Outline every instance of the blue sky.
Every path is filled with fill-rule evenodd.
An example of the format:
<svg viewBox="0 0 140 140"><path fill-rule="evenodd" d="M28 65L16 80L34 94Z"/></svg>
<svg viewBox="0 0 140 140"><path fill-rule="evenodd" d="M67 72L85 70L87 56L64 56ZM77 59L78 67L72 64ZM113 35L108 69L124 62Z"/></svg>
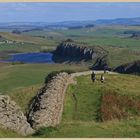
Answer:
<svg viewBox="0 0 140 140"><path fill-rule="evenodd" d="M95 2L87 3L88 2L80 3L72 3L74 2L67 3L69 2L63 3L52 2L47 2L45 3L0 3L0 22L57 22L61 21L80 20L89 20L104 19L121 18L140 17L140 3L108 3L110 2L102 3L93 3Z"/></svg>

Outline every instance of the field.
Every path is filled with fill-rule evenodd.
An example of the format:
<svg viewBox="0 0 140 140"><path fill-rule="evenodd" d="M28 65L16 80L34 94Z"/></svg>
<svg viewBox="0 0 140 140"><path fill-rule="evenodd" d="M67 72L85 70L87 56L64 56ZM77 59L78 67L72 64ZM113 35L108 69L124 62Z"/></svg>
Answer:
<svg viewBox="0 0 140 140"><path fill-rule="evenodd" d="M106 83L101 84L99 80L95 83L94 83L90 80L90 76L84 76L77 78L77 85L71 85L68 89L66 94L64 110L63 115L62 122L58 128L46 128L42 129L35 135L33 136L40 137L75 137L79 138L86 137L139 137L140 135L139 131L140 126L139 124L140 120L139 116L133 114L132 112L131 117L132 118L122 118L120 121L118 118L114 118L114 119L102 122L103 121L98 121L99 116L98 111L102 103L101 100L101 96L106 90L109 91L110 89L119 94L124 95L129 97L134 96L138 97L140 95L139 91L140 89L139 85L140 79L138 76L120 75L106 75ZM72 94L75 94L77 100L76 102ZM100 77L100 75L97 76ZM133 84L130 83L132 82Z"/></svg>
<svg viewBox="0 0 140 140"><path fill-rule="evenodd" d="M138 26L100 26L98 27L91 28L85 29L76 29L62 30L58 29L54 30L33 31L24 33L23 34L34 36L35 35L41 35L48 39L51 37L53 37L53 41L54 40L60 41L69 38L73 39L74 41L80 44L88 46L92 48L94 46L99 46L103 48L108 51L109 51L110 65L111 67L115 67L122 64L136 60L140 59L140 39L132 38L129 37L133 34L124 34L124 32L129 31L140 31L140 27ZM128 56L129 54L129 58Z"/></svg>
<svg viewBox="0 0 140 140"><path fill-rule="evenodd" d="M6 32L0 32L0 35L5 38L5 39L14 41L19 42L19 43L7 44L8 43L2 44L0 44L0 51L8 53L17 52L36 52L54 50L59 43L63 40L70 38L74 40L77 43L91 47L91 48L95 46L99 46L103 48L109 52L108 56L110 65L110 67L116 68L119 65L130 62L140 59L140 39L135 38L131 38L131 32L134 31L132 32L140 31L140 27L138 26L98 26L93 28L73 29L63 30L65 29L46 29L39 31L35 31L23 32L23 33L19 35ZM124 34L124 32L130 32L130 34ZM3 57L0 54L0 56L2 59ZM22 45L20 42L24 43Z"/></svg>
<svg viewBox="0 0 140 140"><path fill-rule="evenodd" d="M107 91L111 96L110 90L117 93L119 95L134 99L140 96L139 90L140 90L139 84L140 80L139 76L116 74L118 75L109 75L105 74L106 82L101 84L99 80L94 83L93 84L89 76L83 76L76 78L77 84L75 85L70 85L68 89L65 97L64 110L61 123L58 127L54 128L43 128L37 131L36 133L28 137L72 137L101 137L140 137L139 129L140 125L139 126L140 121L139 114L130 111L133 108L129 108L125 111L130 113L127 117L121 116L121 119L115 116L112 120L102 121L100 119L100 111L99 113L100 108L103 103L101 99L102 95ZM31 85L34 83L28 83L29 86L24 87L20 87L20 85L16 85L15 89L4 93L11 96L11 98L15 100L22 108L22 110L26 113L28 104L30 99L34 96L36 92L41 86L43 82L43 72L39 72L41 76L36 76L40 79L37 84ZM18 134L4 130L0 130L0 137L18 137ZM121 114L122 110L120 108L119 113ZM101 75L97 75L98 80ZM28 80L24 76L24 81ZM37 79L32 77L32 81L33 80ZM113 111L115 115L116 110L113 110ZM75 95L76 101L73 95ZM44 77L46 74L44 72ZM54 68L52 67L51 71ZM140 104L140 99L139 102Z"/></svg>
<svg viewBox="0 0 140 140"><path fill-rule="evenodd" d="M74 65L54 64L14 64L16 65L8 64L1 64L0 73L0 93L3 94L7 94L11 96L13 100L14 100L22 107L24 112L25 112L25 108L26 108L29 101L37 92L38 89L43 85L45 77L50 73L50 72L55 71L70 69L76 71L88 70L87 69L87 68L83 66Z"/></svg>
<svg viewBox="0 0 140 140"><path fill-rule="evenodd" d="M61 124L55 128L43 128L37 131L36 133L29 137L75 137L79 138L89 137L140 137L140 115L139 111L140 107L140 85L139 87L140 80L140 76L121 74L111 75L105 74L105 83L101 84L99 80L92 84L90 76L81 76L76 79L77 83L76 85L69 85L65 98L64 109ZM72 29L68 30L60 29L46 29L39 31L34 31L24 32L19 35L8 32L4 32L4 30L0 30L0 35L5 39L3 40L13 41L13 43L0 43L0 60L6 58L8 54L13 53L50 51L54 50L61 41L69 38L73 39L77 43L93 48L99 46L108 51L109 64L113 68L125 63L140 59L140 38L131 38L131 34L124 34L125 31L140 31L140 26L99 26L94 28ZM0 62L0 94L9 95L21 108L26 115L28 106L30 101L44 83L44 79L50 72L54 71L70 69L76 71L74 72L88 70L88 65L93 63L83 64L28 64L4 63ZM9 130L0 129L0 137L22 137L15 133ZM99 79L100 75L96 75Z"/></svg>

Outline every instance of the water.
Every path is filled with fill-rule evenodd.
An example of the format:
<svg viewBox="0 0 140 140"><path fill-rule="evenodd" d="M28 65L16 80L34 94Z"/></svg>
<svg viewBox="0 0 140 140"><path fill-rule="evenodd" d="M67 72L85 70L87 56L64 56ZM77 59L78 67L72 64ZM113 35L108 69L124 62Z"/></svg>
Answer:
<svg viewBox="0 0 140 140"><path fill-rule="evenodd" d="M8 56L10 57L6 60L3 61L7 62L15 62L30 63L54 63L52 59L53 54L51 53L42 53L38 52L36 53L22 53L12 54Z"/></svg>

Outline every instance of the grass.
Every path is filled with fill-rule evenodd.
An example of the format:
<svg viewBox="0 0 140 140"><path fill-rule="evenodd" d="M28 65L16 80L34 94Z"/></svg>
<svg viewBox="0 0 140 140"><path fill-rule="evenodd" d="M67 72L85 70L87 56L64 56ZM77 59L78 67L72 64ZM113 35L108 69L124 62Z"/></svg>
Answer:
<svg viewBox="0 0 140 140"><path fill-rule="evenodd" d="M71 70L78 71L87 70L87 68L79 65L75 65L53 64L18 64L12 65L9 63L0 63L0 86L0 93L9 95L21 108L24 113L28 112L27 111L28 106L29 102L32 98L37 92L40 87L44 84L45 78L50 72L55 71L70 69Z"/></svg>
<svg viewBox="0 0 140 140"><path fill-rule="evenodd" d="M22 137L16 133L11 131L12 130L7 130L0 128L0 138L11 138L11 137L13 138Z"/></svg>
<svg viewBox="0 0 140 140"><path fill-rule="evenodd" d="M20 44L19 43L11 44L3 43L5 44L0 44L0 51L5 52L33 52L38 51L42 48L40 46L33 44L28 43Z"/></svg>
<svg viewBox="0 0 140 140"><path fill-rule="evenodd" d="M102 84L99 80L94 83L93 84L89 76L83 76L76 78L77 84L75 85L71 85L68 87L65 99L63 115L61 124L55 128L43 128L39 130L33 135L27 137L61 137L74 138L74 137L78 138L93 137L140 137L140 131L139 133L140 123L140 117L136 116L129 118L118 120L114 120L102 122L98 121L98 111L101 105L101 96L104 91L110 89L117 92L121 95L124 96L124 95L138 97L140 94L140 88L139 86L140 78L139 76L119 74L115 75L107 75L106 73L105 78L106 82ZM11 91L7 93L11 96L11 98L17 102L21 107L25 114L26 113L28 104L30 99L34 96L36 92L41 85L34 84L23 88L19 88ZM8 134L8 130L3 130L0 130L0 134L6 134L2 137L18 137L16 133ZM37 65L21 65L20 67L26 66L30 72L31 67L33 70ZM97 79L99 79L101 75L97 75ZM76 101L73 94L76 96L77 102ZM7 66L3 66L4 69Z"/></svg>
<svg viewBox="0 0 140 140"><path fill-rule="evenodd" d="M8 32L10 33L6 32L0 32L0 35L5 38L9 40L20 42L30 43L39 44L45 44L46 40L44 39L43 39L36 37L29 36L25 35L27 36L23 35L19 35L15 34Z"/></svg>
<svg viewBox="0 0 140 140"><path fill-rule="evenodd" d="M68 69L78 71L87 70L87 68L83 66L79 65L74 65L76 64L71 65L59 64L25 64L9 65L8 63L8 66L4 66L0 68L0 92L4 94L9 94L7 93L16 90L14 89L22 88L26 87L27 88L31 86L40 84L44 83L45 78L49 72L56 71Z"/></svg>
<svg viewBox="0 0 140 140"><path fill-rule="evenodd" d="M14 102L15 101L18 106L20 106L21 109L25 115L28 113L28 110L30 102L35 95L36 97L36 95L38 91L41 87L41 85L34 85L36 86L31 86L27 88L28 87L24 88L20 88L8 93L8 94L11 98Z"/></svg>
<svg viewBox="0 0 140 140"><path fill-rule="evenodd" d="M139 133L140 125L140 116L133 116L133 118L124 118L120 121L116 120L111 120L103 122L98 122L98 119L100 116L99 110L102 104L101 98L104 91L112 90L122 96L125 96L138 98L140 94L140 87L139 85L140 81L140 77L132 75L124 75L121 74L117 75L105 75L106 82L102 85L98 80L96 83L92 83L89 76L83 76L77 78L77 85L70 85L68 89L65 97L65 101L63 115L61 124L56 128L43 128L38 131L30 137L98 137L140 137L140 131ZM140 46L139 48L140 40L138 39L131 39L127 37L131 35L124 35L123 32L126 31L131 30L135 31L140 30L139 26L126 26L128 27L120 26L111 26L109 27L96 27L91 29L65 30L56 30L50 31L46 30L42 31L33 31L20 35L16 35L11 33L7 33L1 32L0 34L5 38L10 40L14 40L20 42L24 42L24 44L0 44L0 51L3 52L32 52L51 49L56 47L59 42L67 38L73 38L76 42L85 44L90 46L90 47L98 45L109 51L110 64L113 68L121 64L140 59ZM44 82L45 78L49 73L53 71L60 70L69 69L77 71L88 70L85 66L78 65L54 64L17 64L13 65L9 63L0 63L0 93L7 94L21 107L22 111L26 114L28 105L33 96L37 93L37 90L41 87ZM0 137L22 137L17 134L8 130L0 129ZM40 35L45 36L45 38L38 37ZM98 74L98 79L100 76Z"/></svg>
<svg viewBox="0 0 140 140"><path fill-rule="evenodd" d="M117 92L123 96L124 95L131 96L135 96L136 97L140 95L140 86L139 88L140 77L131 75L124 75L120 74L118 75L105 75L106 81L107 82L102 84L98 81L94 83L92 83L89 76L85 76L79 77L77 79L77 83L78 84L69 86L68 90L67 91L65 99L64 110L61 124L56 128L47 130L49 129L47 128L42 128L39 133L36 134L35 137L68 137L72 138L77 137L75 138L96 137L140 137L140 133L138 130L140 126L139 124L140 120L139 116L135 116L132 118L123 119L119 121L114 119L114 120L102 122L98 122L98 111L101 105L101 96L104 91L110 89ZM74 93L77 99L77 108L75 108L75 101L72 93ZM101 75L97 75L98 79Z"/></svg>
<svg viewBox="0 0 140 140"><path fill-rule="evenodd" d="M79 122L77 121L62 123L61 126L56 129L52 129L49 132L47 128L41 129L43 130L39 133L38 134L40 135L35 135L35 137L39 137L60 138L129 138L139 138L140 134L139 130L140 128L140 124L139 126L140 120L140 119L137 118L130 120L115 121L112 121L100 124L101 123L91 122L92 121L86 122Z"/></svg>

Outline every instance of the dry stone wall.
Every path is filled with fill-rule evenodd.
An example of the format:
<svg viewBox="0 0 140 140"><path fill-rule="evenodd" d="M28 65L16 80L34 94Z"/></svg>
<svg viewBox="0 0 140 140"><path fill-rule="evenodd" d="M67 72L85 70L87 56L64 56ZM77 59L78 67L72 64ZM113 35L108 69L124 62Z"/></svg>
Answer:
<svg viewBox="0 0 140 140"><path fill-rule="evenodd" d="M28 120L34 129L39 129L37 128L44 127L55 126L59 124L60 123L63 109L63 103L65 94L67 87L72 81L71 77L69 74L65 73L60 73L53 77L51 81L40 90L37 95L32 102L30 106L30 108L28 116Z"/></svg>
<svg viewBox="0 0 140 140"><path fill-rule="evenodd" d="M15 102L11 100L9 96L4 95L0 95L0 125L1 127L6 129L10 129L17 132L21 135L25 136L33 133L34 131L31 127L29 123L28 124L27 119L26 117L21 110L19 106L17 106Z"/></svg>

